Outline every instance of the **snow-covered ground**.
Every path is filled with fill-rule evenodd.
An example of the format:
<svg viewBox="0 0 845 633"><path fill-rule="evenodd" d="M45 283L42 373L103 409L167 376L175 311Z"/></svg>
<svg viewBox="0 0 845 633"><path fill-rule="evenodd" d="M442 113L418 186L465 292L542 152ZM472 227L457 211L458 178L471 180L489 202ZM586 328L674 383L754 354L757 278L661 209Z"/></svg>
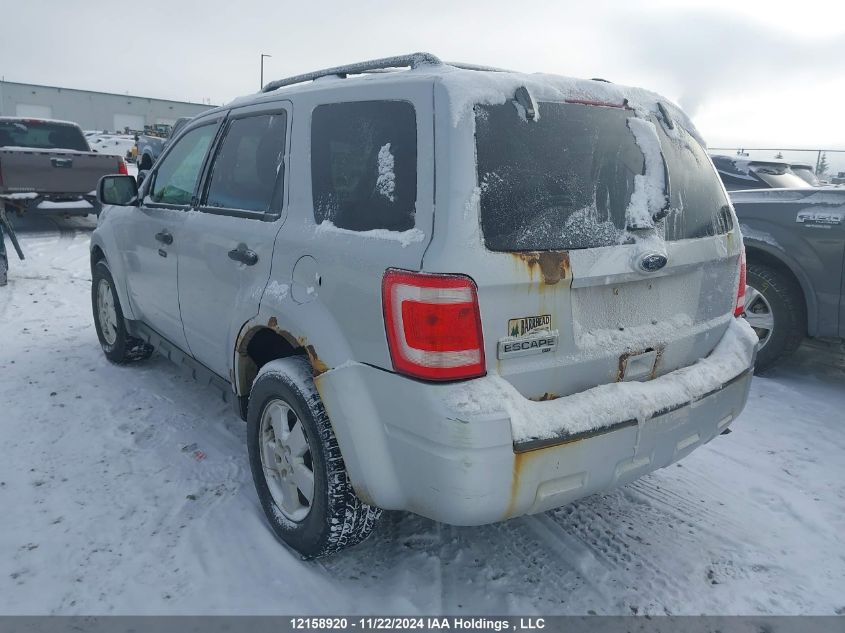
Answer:
<svg viewBox="0 0 845 633"><path fill-rule="evenodd" d="M243 424L213 390L198 386L161 358L126 367L109 365L100 351L92 323L87 243L94 219L33 218L18 222L27 261L11 260L10 282L0 295L0 614L223 613L514 613L845 614L845 351L840 344L810 344L774 375L754 380L749 406L733 428L680 463L607 495L595 496L550 513L477 528L450 527L404 513L387 513L376 535L356 549L320 562L303 562L275 541L265 523L250 479Z"/></svg>

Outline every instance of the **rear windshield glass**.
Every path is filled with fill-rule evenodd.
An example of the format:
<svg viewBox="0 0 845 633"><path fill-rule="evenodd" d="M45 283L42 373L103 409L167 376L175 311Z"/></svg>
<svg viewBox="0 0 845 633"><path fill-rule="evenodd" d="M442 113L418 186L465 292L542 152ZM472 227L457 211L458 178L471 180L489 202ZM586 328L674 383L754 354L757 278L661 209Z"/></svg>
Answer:
<svg viewBox="0 0 845 633"><path fill-rule="evenodd" d="M672 130L666 130L663 125L657 124L657 129L669 176L670 210L662 222L665 239L672 241L724 234L732 229L733 223L729 203L705 151L694 138L676 124Z"/></svg>
<svg viewBox="0 0 845 633"><path fill-rule="evenodd" d="M791 168L793 172L808 184L814 187L819 186L820 183L815 173L811 167L800 165L793 165Z"/></svg>
<svg viewBox="0 0 845 633"><path fill-rule="evenodd" d="M786 167L765 166L753 166L753 172L771 188L809 188L811 185Z"/></svg>
<svg viewBox="0 0 845 633"><path fill-rule="evenodd" d="M44 149L67 149L81 151L91 151L81 131L75 126L46 121L26 120L20 121L0 121L0 147L20 147Z"/></svg>
<svg viewBox="0 0 845 633"><path fill-rule="evenodd" d="M636 177L645 173L646 158L627 122L635 113L623 108L577 104L540 102L538 120L528 121L515 103L476 106L476 131L478 182L481 193L481 225L487 249L498 251L567 250L608 246L631 241L626 226L626 212L635 189ZM675 125L671 137L656 123L665 161L665 173L658 179L670 192L668 216L656 227L666 231L666 239L678 240L724 231L730 215L722 189L705 153L692 137Z"/></svg>
<svg viewBox="0 0 845 633"><path fill-rule="evenodd" d="M816 185L811 181L815 177L810 169L810 178L798 174L785 163L758 161L753 161L740 157L735 158L721 155L713 155L712 159L718 170L720 176L728 191L754 189L777 188L808 188Z"/></svg>

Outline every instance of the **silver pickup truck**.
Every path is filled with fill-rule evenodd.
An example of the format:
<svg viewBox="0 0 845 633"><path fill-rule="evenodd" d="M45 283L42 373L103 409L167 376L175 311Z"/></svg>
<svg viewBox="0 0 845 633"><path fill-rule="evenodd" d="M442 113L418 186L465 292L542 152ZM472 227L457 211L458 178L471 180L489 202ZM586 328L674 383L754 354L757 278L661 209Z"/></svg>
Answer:
<svg viewBox="0 0 845 633"><path fill-rule="evenodd" d="M25 211L37 211L41 213L78 214L96 213L100 210L94 193L101 176L111 174L127 174L126 164L121 157L92 152L79 126L73 123L52 120L0 117L0 203L21 213Z"/></svg>

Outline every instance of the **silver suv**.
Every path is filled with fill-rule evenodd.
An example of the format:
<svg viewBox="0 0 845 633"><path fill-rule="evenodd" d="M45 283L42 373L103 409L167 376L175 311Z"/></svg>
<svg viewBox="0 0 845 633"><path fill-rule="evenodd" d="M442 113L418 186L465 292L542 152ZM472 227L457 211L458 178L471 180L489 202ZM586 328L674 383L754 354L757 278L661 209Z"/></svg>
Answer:
<svg viewBox="0 0 845 633"><path fill-rule="evenodd" d="M477 525L547 510L667 466L724 431L746 404L757 337L741 318L745 285L742 241L732 207L693 126L679 110L653 93L607 83L443 63L432 55L421 53L321 71L271 83L263 91L203 114L187 124L148 173L103 178L98 192L104 207L91 243L93 312L105 356L116 363L147 357L154 349L222 390L248 424L248 452L258 495L274 533L306 558L329 554L365 539L383 509L411 511L450 524Z"/></svg>

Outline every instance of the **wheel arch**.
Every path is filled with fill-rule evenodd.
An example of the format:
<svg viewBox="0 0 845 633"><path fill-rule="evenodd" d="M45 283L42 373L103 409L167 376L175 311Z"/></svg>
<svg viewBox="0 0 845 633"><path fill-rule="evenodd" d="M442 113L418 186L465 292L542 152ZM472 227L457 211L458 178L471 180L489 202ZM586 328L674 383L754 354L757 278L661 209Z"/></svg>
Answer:
<svg viewBox="0 0 845 633"><path fill-rule="evenodd" d="M298 341L287 332L276 329L267 325L253 325L245 327L236 344L235 355L235 376L238 395L244 396L248 395L253 381L259 370L269 362L297 355L304 355L305 351Z"/></svg>
<svg viewBox="0 0 845 633"><path fill-rule="evenodd" d="M748 263L758 263L775 269L793 280L801 291L807 324L807 335L814 336L817 330L818 307L817 300L813 287L808 277L799 264L786 254L780 251L776 251L765 244L754 240L750 240L746 238L745 243L746 255Z"/></svg>
<svg viewBox="0 0 845 633"><path fill-rule="evenodd" d="M270 319L266 324L247 323L242 328L235 345L234 356L233 379L236 395L242 401L238 411L245 420L246 407L253 383L260 369L271 361L297 356L307 357L315 377L327 369L321 362L312 345L308 345L302 337L297 337L287 330L280 328L274 319Z"/></svg>
<svg viewBox="0 0 845 633"><path fill-rule="evenodd" d="M104 250L97 244L92 244L90 251L90 264L92 269L100 261L105 261L107 262Z"/></svg>
<svg viewBox="0 0 845 633"><path fill-rule="evenodd" d="M139 169L151 169L155 162L154 158L151 151L145 149L141 154L138 163ZM144 165L147 160L149 164L145 167Z"/></svg>
<svg viewBox="0 0 845 633"><path fill-rule="evenodd" d="M123 267L119 257L114 261L110 260L106 253L109 251L104 242L108 242L114 238L108 234L103 234L99 228L92 235L89 249L90 263L92 272L97 263L102 261L108 267L114 281L115 288L124 318L131 320L135 318L129 298L125 279L123 275Z"/></svg>

